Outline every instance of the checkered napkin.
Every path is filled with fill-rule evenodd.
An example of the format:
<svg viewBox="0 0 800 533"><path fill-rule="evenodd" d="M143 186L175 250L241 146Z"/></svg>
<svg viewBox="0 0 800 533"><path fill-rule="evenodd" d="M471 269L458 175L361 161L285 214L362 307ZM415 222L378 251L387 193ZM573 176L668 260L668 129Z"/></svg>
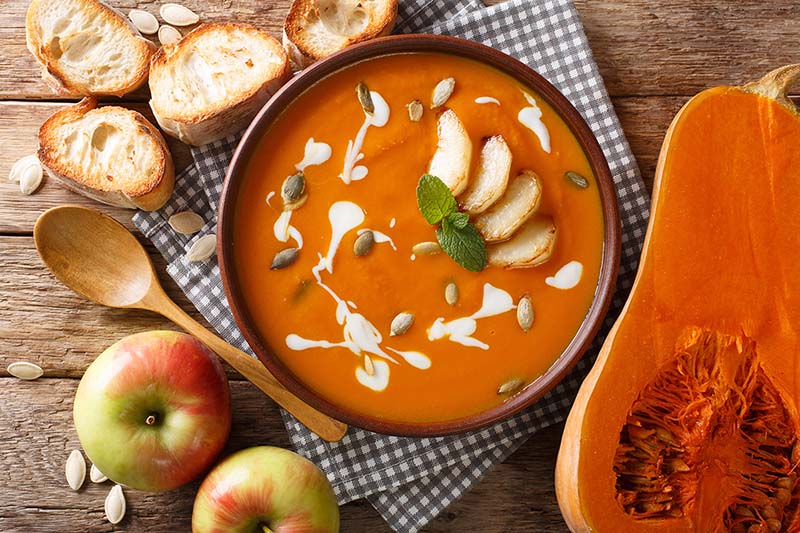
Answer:
<svg viewBox="0 0 800 533"><path fill-rule="evenodd" d="M594 61L577 13L570 0L512 0L486 9L478 0L401 0L398 31L448 34L478 41L521 59L559 88L580 112L594 132L606 156L618 191L622 224L622 258L618 288L602 331L587 354L564 381L532 407L508 420L479 431L450 437L413 439L380 435L352 428L341 442L327 444L286 413L281 412L292 442L298 452L314 461L329 477L340 503L366 497L395 531L416 532L481 479L492 466L504 460L540 428L562 421L608 330L620 310L633 281L648 216L648 200L639 172ZM133 222L153 242L168 262L168 271L198 309L228 342L250 353L233 320L225 298L216 261L188 264L183 255L197 238L216 231L216 209L227 164L238 141L237 136L192 150L195 163L177 177L175 195L159 213L137 213ZM170 215L188 208L202 215L207 222L200 233L189 237L174 233L166 222Z"/></svg>

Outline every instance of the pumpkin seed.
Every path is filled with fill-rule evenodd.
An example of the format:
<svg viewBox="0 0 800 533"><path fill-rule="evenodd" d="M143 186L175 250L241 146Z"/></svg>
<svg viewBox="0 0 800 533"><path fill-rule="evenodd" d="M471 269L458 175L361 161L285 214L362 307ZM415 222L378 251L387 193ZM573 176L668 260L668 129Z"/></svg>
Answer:
<svg viewBox="0 0 800 533"><path fill-rule="evenodd" d="M770 533L776 533L782 530L782 522L776 518L771 518L764 521Z"/></svg>
<svg viewBox="0 0 800 533"><path fill-rule="evenodd" d="M37 166L41 172L41 163L36 155L28 155L16 161L9 172L8 179L13 182L20 182L23 174L30 171L28 169L32 167L36 168Z"/></svg>
<svg viewBox="0 0 800 533"><path fill-rule="evenodd" d="M299 254L299 248L287 248L278 252L274 257L270 267L271 270L283 269L289 266L295 262Z"/></svg>
<svg viewBox="0 0 800 533"><path fill-rule="evenodd" d="M375 374L375 370L373 362L370 356L365 354L364 357L364 367L365 371L369 376L373 376Z"/></svg>
<svg viewBox="0 0 800 533"><path fill-rule="evenodd" d="M530 296L526 294L519 300L516 313L517 321L521 329L526 333L531 329L534 319L534 313Z"/></svg>
<svg viewBox="0 0 800 533"><path fill-rule="evenodd" d="M216 234L211 233L196 239L187 252L185 257L188 262L196 262L205 261L215 254L216 248Z"/></svg>
<svg viewBox="0 0 800 533"><path fill-rule="evenodd" d="M451 282L446 285L445 290L445 299L447 303L452 306L456 304L459 297L459 293L457 285L453 282Z"/></svg>
<svg viewBox="0 0 800 533"><path fill-rule="evenodd" d="M80 489L84 482L86 473L86 464L82 454L79 450L73 450L68 457L65 470L67 482L71 489L76 491Z"/></svg>
<svg viewBox="0 0 800 533"><path fill-rule="evenodd" d="M414 245L411 250L413 254L417 254L432 255L440 253L441 249L440 245L436 242L428 241L424 241Z"/></svg>
<svg viewBox="0 0 800 533"><path fill-rule="evenodd" d="M413 122L419 122L422 118L424 107L419 100L414 100L406 105L408 112L409 120Z"/></svg>
<svg viewBox="0 0 800 533"><path fill-rule="evenodd" d="M367 115L372 116L374 112L374 103L371 96L370 91L368 87L362 80L357 86L357 96L360 104L363 110Z"/></svg>
<svg viewBox="0 0 800 533"><path fill-rule="evenodd" d="M158 38L162 45L168 45L173 44L179 41L182 37L181 33L175 28L171 26L167 25L162 25L158 30Z"/></svg>
<svg viewBox="0 0 800 533"><path fill-rule="evenodd" d="M409 312L402 312L395 316L390 325L390 336L396 336L405 334L414 323L414 315Z"/></svg>
<svg viewBox="0 0 800 533"><path fill-rule="evenodd" d="M451 77L441 80L435 87L433 92L431 109L434 109L444 105L453 93L455 86L455 79Z"/></svg>
<svg viewBox="0 0 800 533"><path fill-rule="evenodd" d="M564 174L565 178L573 184L580 188L585 189L589 187L589 183L587 179L581 175L573 171L569 171Z"/></svg>
<svg viewBox="0 0 800 533"><path fill-rule="evenodd" d="M286 178L283 183L281 190L281 194L284 204L292 204L298 202L304 194L306 182L303 171L300 171Z"/></svg>
<svg viewBox="0 0 800 533"><path fill-rule="evenodd" d="M41 166L38 162L35 164L30 164L22 169L19 175L19 186L22 193L26 195L31 195L39 188L43 180L43 171Z"/></svg>
<svg viewBox="0 0 800 533"><path fill-rule="evenodd" d="M95 464L92 464L90 471L90 480L94 483L102 483L108 480L107 476L104 475Z"/></svg>
<svg viewBox="0 0 800 533"><path fill-rule="evenodd" d="M306 192L295 202L284 203L283 211L293 211L298 209L303 206L306 202L308 198L308 193Z"/></svg>
<svg viewBox="0 0 800 533"><path fill-rule="evenodd" d="M366 255L370 252L374 245L375 241L374 234L371 230L367 230L360 234L354 243L353 251L356 256L362 256Z"/></svg>
<svg viewBox="0 0 800 533"><path fill-rule="evenodd" d="M520 389L524 383L523 379L517 378L513 378L503 383L498 389L497 392L498 395L503 395L516 393Z"/></svg>
<svg viewBox="0 0 800 533"><path fill-rule="evenodd" d="M138 9L134 9L129 12L129 18L138 31L143 34L155 34L159 28L159 23L155 16L148 12Z"/></svg>
<svg viewBox="0 0 800 533"><path fill-rule="evenodd" d="M37 365L29 362L15 362L8 365L7 370L9 374L19 379L26 380L35 380L43 375L43 369Z"/></svg>
<svg viewBox="0 0 800 533"><path fill-rule="evenodd" d="M768 505L760 510L760 512L761 516L768 519L771 518L775 518L778 516L775 507Z"/></svg>
<svg viewBox="0 0 800 533"><path fill-rule="evenodd" d="M199 22L199 15L182 5L174 3L166 3L161 6L159 12L164 21L174 26L187 26L195 24Z"/></svg>
<svg viewBox="0 0 800 533"><path fill-rule="evenodd" d="M202 217L193 211L183 211L173 214L168 220L169 225L178 233L186 235L191 235L201 230L205 224L205 223Z"/></svg>
<svg viewBox="0 0 800 533"><path fill-rule="evenodd" d="M777 479L774 485L778 487L791 490L794 486L794 480L789 477L782 477Z"/></svg>
<svg viewBox="0 0 800 533"><path fill-rule="evenodd" d="M116 484L110 491L105 500L104 505L105 514L108 521L113 524L117 524L124 518L126 510L126 502L122 488L120 485Z"/></svg>

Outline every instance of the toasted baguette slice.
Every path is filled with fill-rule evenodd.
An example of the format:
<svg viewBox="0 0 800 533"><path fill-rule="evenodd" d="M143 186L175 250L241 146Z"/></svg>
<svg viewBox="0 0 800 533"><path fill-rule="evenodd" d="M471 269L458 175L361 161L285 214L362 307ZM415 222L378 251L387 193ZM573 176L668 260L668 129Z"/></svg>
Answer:
<svg viewBox="0 0 800 533"><path fill-rule="evenodd" d="M150 105L159 124L167 133L191 145L199 146L225 137L245 127L269 98L288 78L290 73L286 54L278 41L267 33L245 24L229 23L213 23L200 26L175 43L164 46L152 57L149 82L152 95Z"/></svg>
<svg viewBox="0 0 800 533"><path fill-rule="evenodd" d="M557 236L557 230L551 217L543 215L537 215L528 221L516 231L510 240L497 244L487 245L488 264L492 266L507 268L524 268L537 266L549 260L553 252Z"/></svg>
<svg viewBox="0 0 800 533"><path fill-rule="evenodd" d="M172 193L174 184L174 166L169 150L163 137L157 129L140 114L134 111L114 106L96 108L97 101L92 97L84 99L75 105L55 112L41 127L38 136L38 158L49 175L60 180L69 188L81 194L107 204L128 208L138 208L150 211L161 208Z"/></svg>
<svg viewBox="0 0 800 533"><path fill-rule="evenodd" d="M155 49L155 45L143 37L125 17L115 10L96 0L32 0L27 12L26 23L27 47L42 66L42 77L53 89L62 94L75 96L108 95L121 96L141 86L147 78L150 59Z"/></svg>
<svg viewBox="0 0 800 533"><path fill-rule="evenodd" d="M524 170L508 184L503 196L488 210L476 217L473 222L476 227L486 242L499 242L509 239L515 231L537 211L540 205L542 194L541 182L536 174L529 170Z"/></svg>
<svg viewBox="0 0 800 533"><path fill-rule="evenodd" d="M469 180L467 188L459 196L458 201L463 211L471 215L476 215L483 212L495 203L505 193L508 183L512 160L512 154L507 144L501 135L496 135L485 141L480 154L477 171Z"/></svg>
<svg viewBox="0 0 800 533"><path fill-rule="evenodd" d="M396 21L398 5L397 0L293 0L284 24L283 41L293 67L299 70L320 59L351 45L391 33Z"/></svg>

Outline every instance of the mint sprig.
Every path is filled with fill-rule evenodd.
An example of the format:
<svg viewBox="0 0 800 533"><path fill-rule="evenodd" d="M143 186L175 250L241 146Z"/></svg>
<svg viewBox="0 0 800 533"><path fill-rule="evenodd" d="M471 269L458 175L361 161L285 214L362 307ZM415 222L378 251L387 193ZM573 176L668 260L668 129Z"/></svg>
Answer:
<svg viewBox="0 0 800 533"><path fill-rule="evenodd" d="M435 176L426 174L420 177L416 192L419 210L428 223L434 225L441 223L436 231L437 239L443 251L457 263L469 271L478 272L485 268L487 261L486 245L475 226L470 223L468 215L457 211L457 203L452 193L442 180Z"/></svg>

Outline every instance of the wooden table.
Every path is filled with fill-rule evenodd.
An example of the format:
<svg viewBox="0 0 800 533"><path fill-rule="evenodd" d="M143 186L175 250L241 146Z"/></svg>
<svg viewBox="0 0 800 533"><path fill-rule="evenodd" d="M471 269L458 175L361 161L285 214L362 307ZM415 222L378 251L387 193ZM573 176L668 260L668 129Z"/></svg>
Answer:
<svg viewBox="0 0 800 533"><path fill-rule="evenodd" d="M71 419L72 398L83 371L104 348L125 335L151 329L174 329L162 318L143 312L105 309L75 296L46 271L35 251L31 234L34 221L43 210L62 203L97 206L132 228L130 211L102 206L70 192L51 179L33 196L25 197L5 178L14 160L35 152L37 127L54 111L67 104L40 81L38 66L25 48L24 23L26 0L3 0L0 12L0 141L0 306L0 531L188 531L196 483L162 495L127 490L128 516L116 529L103 519L103 500L110 486L87 483L80 492L70 491L64 479L64 464L70 450L80 447ZM590 43L646 182L650 185L661 140L673 115L691 95L711 85L736 84L757 78L777 65L800 61L798 21L800 17L800 0L738 0L729 2L697 0L576 0ZM565 531L553 489L553 469L562 429L560 425L538 433L464 497L428 526L427 531ZM227 452L255 445L290 445L274 403L228 368L233 393L234 421ZM289 0L187 0L183 3L200 13L204 21L241 19L278 34ZM342 506L342 531L376 532L389 530L374 510L363 501ZM8 363L20 360L32 361L45 368L45 377L35 382L21 382L4 373ZM165 272L160 256L150 248L168 291L183 308L200 317ZM157 13L158 3L148 0L116 0L111 3L125 12L136 7ZM143 89L126 98L126 105L147 113L147 93ZM188 164L188 150L169 139L179 169Z"/></svg>

